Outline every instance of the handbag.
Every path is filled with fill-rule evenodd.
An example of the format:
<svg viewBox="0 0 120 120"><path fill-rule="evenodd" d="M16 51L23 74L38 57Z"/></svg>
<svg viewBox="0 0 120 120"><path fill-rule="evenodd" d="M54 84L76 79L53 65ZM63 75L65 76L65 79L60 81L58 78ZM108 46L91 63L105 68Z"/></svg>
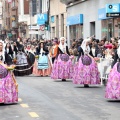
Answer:
<svg viewBox="0 0 120 120"><path fill-rule="evenodd" d="M69 55L65 54L61 54L60 57L61 60L65 62L67 62L69 59Z"/></svg>

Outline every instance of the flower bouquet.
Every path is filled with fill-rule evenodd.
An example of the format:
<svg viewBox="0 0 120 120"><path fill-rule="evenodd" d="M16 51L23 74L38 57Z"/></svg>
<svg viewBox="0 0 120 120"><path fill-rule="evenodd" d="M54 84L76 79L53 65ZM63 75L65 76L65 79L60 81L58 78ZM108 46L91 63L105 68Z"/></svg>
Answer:
<svg viewBox="0 0 120 120"><path fill-rule="evenodd" d="M100 58L96 57L93 59L98 63L100 63Z"/></svg>
<svg viewBox="0 0 120 120"><path fill-rule="evenodd" d="M38 54L37 56L36 54L35 58L39 58Z"/></svg>
<svg viewBox="0 0 120 120"><path fill-rule="evenodd" d="M14 65L15 64L17 63L17 59L15 57L13 60Z"/></svg>
<svg viewBox="0 0 120 120"><path fill-rule="evenodd" d="M15 66L16 65L9 65L11 66L7 66L7 70L11 71L14 70Z"/></svg>
<svg viewBox="0 0 120 120"><path fill-rule="evenodd" d="M74 59L74 56L72 55L71 54L70 59Z"/></svg>

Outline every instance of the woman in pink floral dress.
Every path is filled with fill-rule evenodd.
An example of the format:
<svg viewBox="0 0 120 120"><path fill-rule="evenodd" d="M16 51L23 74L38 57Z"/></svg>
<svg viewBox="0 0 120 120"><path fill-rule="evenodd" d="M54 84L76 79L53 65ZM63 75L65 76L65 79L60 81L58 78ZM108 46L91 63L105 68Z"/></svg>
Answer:
<svg viewBox="0 0 120 120"><path fill-rule="evenodd" d="M14 67L12 66L10 66L8 68L7 64L9 61L9 66L10 64L10 63L12 64L11 60L7 58L10 58L4 50L4 44L0 39L0 103L9 104L13 103L17 103L18 101L18 84L16 82L15 77L12 71L10 70Z"/></svg>
<svg viewBox="0 0 120 120"><path fill-rule="evenodd" d="M100 76L99 74L97 65L93 58L89 55L90 51L90 49L89 45L90 39L85 39L82 43L81 48L83 49L84 55L81 56L78 62L75 66L74 68L73 81L74 84L81 84L85 86L83 87L89 87L89 85L93 85L100 84Z"/></svg>
<svg viewBox="0 0 120 120"><path fill-rule="evenodd" d="M51 77L53 79L62 79L62 81L66 81L66 79L71 79L72 77L73 71L73 67L72 62L69 56L70 55L69 52L68 47L66 43L66 39L63 37L60 38L60 43L58 47L58 53L57 57L54 62L52 70Z"/></svg>
<svg viewBox="0 0 120 120"><path fill-rule="evenodd" d="M107 86L106 84L105 98L109 99L110 100L120 100L120 39L118 42L119 47L118 48L115 52L113 66L113 68L109 74L108 79Z"/></svg>

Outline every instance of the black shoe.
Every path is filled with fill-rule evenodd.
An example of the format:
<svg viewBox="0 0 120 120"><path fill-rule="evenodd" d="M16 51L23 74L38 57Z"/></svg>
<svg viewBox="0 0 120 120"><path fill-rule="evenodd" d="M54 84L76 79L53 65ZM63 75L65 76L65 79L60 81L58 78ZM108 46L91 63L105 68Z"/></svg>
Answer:
<svg viewBox="0 0 120 120"><path fill-rule="evenodd" d="M84 86L85 88L89 88L89 85L88 84L84 84Z"/></svg>
<svg viewBox="0 0 120 120"><path fill-rule="evenodd" d="M62 81L66 81L66 79L62 79Z"/></svg>

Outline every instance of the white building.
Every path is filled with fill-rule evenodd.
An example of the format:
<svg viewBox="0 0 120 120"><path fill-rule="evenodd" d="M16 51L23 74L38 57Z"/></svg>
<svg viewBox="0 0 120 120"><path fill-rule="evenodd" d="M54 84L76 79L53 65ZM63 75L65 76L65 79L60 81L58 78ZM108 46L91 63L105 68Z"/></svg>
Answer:
<svg viewBox="0 0 120 120"><path fill-rule="evenodd" d="M80 37L86 38L90 36L95 35L97 39L101 39L106 36L108 40L112 37L116 37L120 36L120 0L59 0L62 2L66 4L67 6L67 33L68 33L67 37L69 40L72 39L77 39L82 38ZM113 14L116 13L117 13L118 16L114 17L109 17L105 16L109 13ZM112 5L112 9L108 7L111 5Z"/></svg>
<svg viewBox="0 0 120 120"><path fill-rule="evenodd" d="M28 29L27 22L28 22L30 18L29 11L29 1L27 0L19 0L18 9L19 13L18 11L18 17L19 27L20 25L19 30L19 36L22 37L29 37L29 33L28 35L29 31Z"/></svg>
<svg viewBox="0 0 120 120"><path fill-rule="evenodd" d="M29 27L29 33L32 34L32 38L34 34L34 37L37 37L39 40L41 37L45 39L49 39L50 37L50 32L46 30L44 30L45 26L45 20L43 24L38 24L38 20L36 19L38 19L38 15L41 16L42 21L44 18L45 17L41 14L47 14L48 10L49 0L36 0L38 1L33 1L31 5L31 13L30 11L31 15L27 23L27 24ZM36 36L35 35L36 33Z"/></svg>

